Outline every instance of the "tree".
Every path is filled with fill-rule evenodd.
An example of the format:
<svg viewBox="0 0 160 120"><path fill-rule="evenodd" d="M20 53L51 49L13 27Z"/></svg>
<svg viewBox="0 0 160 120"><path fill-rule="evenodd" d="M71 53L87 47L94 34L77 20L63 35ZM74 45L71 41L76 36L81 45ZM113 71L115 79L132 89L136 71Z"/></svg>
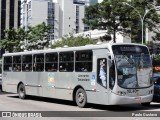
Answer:
<svg viewBox="0 0 160 120"><path fill-rule="evenodd" d="M95 44L96 42L97 41L88 38L84 38L83 36L74 37L73 35L68 35L70 36L66 36L61 39L63 40L60 40L54 43L51 47L54 48L58 47L62 47L66 45L70 47L79 46L83 46L89 44Z"/></svg>
<svg viewBox="0 0 160 120"><path fill-rule="evenodd" d="M38 25L34 27L29 27L27 33L28 33L27 42L27 46L26 46L28 50L35 49L42 49L42 47L47 46L48 46L49 43L48 38L48 32L50 28L51 27L47 26L43 21L43 23Z"/></svg>
<svg viewBox="0 0 160 120"><path fill-rule="evenodd" d="M13 52L19 52L25 50L23 49L30 50L35 49L39 49L45 46L48 46L49 42L48 39L47 41L49 27L44 23L40 24L34 27L28 27L28 28L26 31L24 27L22 28L5 30L5 35L4 40L3 38L0 42L0 47L6 50L6 51Z"/></svg>
<svg viewBox="0 0 160 120"><path fill-rule="evenodd" d="M23 44L19 41L23 40L24 36L25 38L25 33L24 35L25 31L24 28L20 28L17 30L15 29L5 30L5 35L4 39L2 39L0 43L0 47L4 49L9 52L22 51L21 47L22 45Z"/></svg>
<svg viewBox="0 0 160 120"><path fill-rule="evenodd" d="M112 34L113 36L113 41L116 42L115 40L116 38L116 33L121 33L124 37L125 35L130 36L130 34L132 34L131 36L136 42L140 42L140 40L136 41L137 36L140 36L141 39L141 24L140 17L135 9L125 4L124 3L124 2L129 4L136 8L139 12L142 18L146 11L145 10L153 8L152 2L149 1L151 0L138 0L134 1L122 0L103 0L103 2L86 8L85 17L83 20L85 24L89 25L91 29L101 29L108 30L108 34ZM144 20L145 26L149 28L150 31L153 31L158 28L157 27L156 24L160 23L160 19L158 14L157 14L155 10L151 10L146 16Z"/></svg>

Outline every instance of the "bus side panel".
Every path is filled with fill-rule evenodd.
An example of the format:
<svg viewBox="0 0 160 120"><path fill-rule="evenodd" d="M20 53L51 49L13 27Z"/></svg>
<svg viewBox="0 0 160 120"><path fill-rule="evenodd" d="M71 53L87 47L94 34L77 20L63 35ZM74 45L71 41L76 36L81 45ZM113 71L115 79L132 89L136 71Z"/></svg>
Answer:
<svg viewBox="0 0 160 120"><path fill-rule="evenodd" d="M56 97L55 94L55 79L57 75L55 71L55 73L53 72L46 72L42 73L43 75L40 79L40 83L41 87L39 87L39 94L44 97L56 98L54 97ZM42 87L42 91L41 89Z"/></svg>
<svg viewBox="0 0 160 120"><path fill-rule="evenodd" d="M90 103L97 103L96 96L96 92L90 91L86 91L87 97L87 102Z"/></svg>
<svg viewBox="0 0 160 120"><path fill-rule="evenodd" d="M43 79L43 72L26 72L26 87L25 85L26 89L26 94L31 95L39 96L42 95L42 89L41 91L42 88L40 84L41 79Z"/></svg>
<svg viewBox="0 0 160 120"><path fill-rule="evenodd" d="M17 72L4 72L3 75L3 83L2 81L3 86L2 84L3 91L8 92L17 93L17 88L19 83L21 82L25 83L25 74Z"/></svg>
<svg viewBox="0 0 160 120"><path fill-rule="evenodd" d="M74 81L72 81L74 87L78 86L77 85L82 87L85 91L87 96L87 102L90 103L94 103L98 102L96 100L96 92L94 91L96 88L96 77L95 73L89 72L78 72L75 74L75 77Z"/></svg>
<svg viewBox="0 0 160 120"><path fill-rule="evenodd" d="M60 99L71 100L72 100L72 91L73 91L71 86L72 84L72 82L70 81L74 80L74 73L72 72L61 72L56 74L58 75L55 77L55 86L56 92L55 90L56 94L56 98Z"/></svg>

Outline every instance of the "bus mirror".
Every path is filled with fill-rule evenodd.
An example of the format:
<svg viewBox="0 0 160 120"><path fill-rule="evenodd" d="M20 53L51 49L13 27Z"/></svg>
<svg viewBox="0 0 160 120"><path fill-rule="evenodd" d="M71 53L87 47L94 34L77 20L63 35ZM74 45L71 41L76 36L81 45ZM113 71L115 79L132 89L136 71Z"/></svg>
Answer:
<svg viewBox="0 0 160 120"><path fill-rule="evenodd" d="M111 60L111 56L107 56L109 57L107 58Z"/></svg>

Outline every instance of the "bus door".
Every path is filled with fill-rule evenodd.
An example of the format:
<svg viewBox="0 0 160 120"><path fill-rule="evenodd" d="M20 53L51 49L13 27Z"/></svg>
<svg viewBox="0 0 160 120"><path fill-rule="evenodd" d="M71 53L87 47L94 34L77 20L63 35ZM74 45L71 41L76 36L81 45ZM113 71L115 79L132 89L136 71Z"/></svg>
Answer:
<svg viewBox="0 0 160 120"><path fill-rule="evenodd" d="M108 62L107 55L102 55L104 56L98 56L97 59L97 78L96 89L97 103L104 104L108 104L108 85L109 87L108 80L108 64L107 64Z"/></svg>
<svg viewBox="0 0 160 120"><path fill-rule="evenodd" d="M110 96L114 93L112 91L115 85L116 77L116 72L114 60L110 60L112 59L110 57L108 60L108 85L109 83L108 90L108 104L111 104L112 102L112 96Z"/></svg>

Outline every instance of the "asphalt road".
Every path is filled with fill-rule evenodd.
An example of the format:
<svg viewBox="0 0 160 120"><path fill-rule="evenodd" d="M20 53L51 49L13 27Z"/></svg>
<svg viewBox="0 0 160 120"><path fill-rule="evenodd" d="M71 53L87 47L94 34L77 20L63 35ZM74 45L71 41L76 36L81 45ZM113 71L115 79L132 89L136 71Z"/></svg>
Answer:
<svg viewBox="0 0 160 120"><path fill-rule="evenodd" d="M6 93L0 92L0 116L2 116L2 112L3 112L3 116L5 116L6 112L11 112L12 116L14 116L14 118L6 117L0 117L0 119L5 120L16 119L14 120L22 119L21 116L24 117L28 116L32 117L37 115L37 117L43 116L41 117L43 118L32 118L32 120L37 120L42 119L47 120L45 119L68 120L73 120L77 119L84 120L108 120L106 119L113 120L158 120L160 117L139 117L131 116L135 114L137 115L146 114L150 113L155 114L158 112L160 116L160 103L152 103L151 106L147 107L141 106L140 104L128 105L124 105L118 106L120 105L112 106L108 106L91 104L86 108L80 108L76 106L76 104L70 101L61 100L48 98L37 97L29 96L27 99L23 100L19 99L17 94ZM20 117L17 117L19 112ZM27 119L31 119L29 118L24 118ZM53 117L48 117L51 116Z"/></svg>

